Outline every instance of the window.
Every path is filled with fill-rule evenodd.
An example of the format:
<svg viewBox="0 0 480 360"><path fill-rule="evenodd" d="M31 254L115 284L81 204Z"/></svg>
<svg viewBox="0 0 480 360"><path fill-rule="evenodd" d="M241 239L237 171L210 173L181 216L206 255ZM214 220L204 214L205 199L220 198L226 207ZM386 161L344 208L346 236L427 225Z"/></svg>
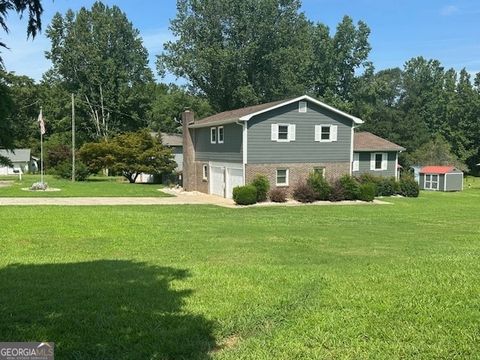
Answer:
<svg viewBox="0 0 480 360"><path fill-rule="evenodd" d="M217 139L216 138L217 132L215 127L211 127L213 128L210 128L210 139L212 144L215 144Z"/></svg>
<svg viewBox="0 0 480 360"><path fill-rule="evenodd" d="M320 174L324 179L325 177L325 168L323 167L316 167L318 168L314 168L314 173L316 174Z"/></svg>
<svg viewBox="0 0 480 360"><path fill-rule="evenodd" d="M322 142L332 142L337 141L337 137L338 127L337 125L315 125L315 141Z"/></svg>
<svg viewBox="0 0 480 360"><path fill-rule="evenodd" d="M279 186L288 186L288 177L289 173L288 169L277 169L276 174L276 185Z"/></svg>
<svg viewBox="0 0 480 360"><path fill-rule="evenodd" d="M208 164L203 164L203 168L202 175L204 181L208 180Z"/></svg>
<svg viewBox="0 0 480 360"><path fill-rule="evenodd" d="M299 112L302 113L306 113L307 111L307 102L305 101L300 101L299 104Z"/></svg>
<svg viewBox="0 0 480 360"><path fill-rule="evenodd" d="M271 140L273 141L282 142L286 142L295 141L295 137L296 127L294 124L272 124L271 127Z"/></svg>
<svg viewBox="0 0 480 360"><path fill-rule="evenodd" d="M279 125L278 128L278 140L283 140L288 141L288 125Z"/></svg>
<svg viewBox="0 0 480 360"><path fill-rule="evenodd" d="M321 126L321 140L330 140L330 136L331 134L330 130L330 126Z"/></svg>
<svg viewBox="0 0 480 360"><path fill-rule="evenodd" d="M359 171L359 153L354 153L353 156L353 162L352 171Z"/></svg>
<svg viewBox="0 0 480 360"><path fill-rule="evenodd" d="M372 153L371 156L370 166L370 170L376 171L380 171L387 170L388 161L387 160L388 154L386 153Z"/></svg>
<svg viewBox="0 0 480 360"><path fill-rule="evenodd" d="M222 126L218 127L218 142L219 144L223 144L224 142L224 128L225 127Z"/></svg>
<svg viewBox="0 0 480 360"><path fill-rule="evenodd" d="M424 188L426 189L433 190L438 190L439 188L439 175L437 174L426 174L425 177L425 184Z"/></svg>

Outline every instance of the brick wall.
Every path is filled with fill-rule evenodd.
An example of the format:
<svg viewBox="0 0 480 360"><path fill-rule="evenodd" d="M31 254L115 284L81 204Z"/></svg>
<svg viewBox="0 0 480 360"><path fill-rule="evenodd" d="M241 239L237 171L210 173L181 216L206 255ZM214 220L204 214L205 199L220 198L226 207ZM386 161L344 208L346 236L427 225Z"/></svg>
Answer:
<svg viewBox="0 0 480 360"><path fill-rule="evenodd" d="M193 190L205 193L208 193L208 181L203 180L203 165L206 164L208 165L208 162L195 161L194 163L195 171L195 181L194 188Z"/></svg>
<svg viewBox="0 0 480 360"><path fill-rule="evenodd" d="M246 183L250 183L257 174L261 174L267 176L271 184L271 188L275 188L276 180L276 169L289 169L289 186L285 187L290 195L296 184L307 179L308 175L316 168L325 167L325 175L327 179L331 181L337 179L343 175L349 174L350 166L350 162L343 162L341 163L290 163L268 164L246 164Z"/></svg>

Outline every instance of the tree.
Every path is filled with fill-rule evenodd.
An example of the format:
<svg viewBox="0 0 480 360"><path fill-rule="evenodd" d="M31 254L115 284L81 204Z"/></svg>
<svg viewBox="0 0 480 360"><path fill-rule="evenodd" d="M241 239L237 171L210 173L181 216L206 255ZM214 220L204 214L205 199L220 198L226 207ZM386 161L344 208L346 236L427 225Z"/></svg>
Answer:
<svg viewBox="0 0 480 360"><path fill-rule="evenodd" d="M423 166L430 165L453 165L462 170L467 170L466 166L453 154L450 144L439 134L437 136L417 149L417 150L410 155L410 163Z"/></svg>
<svg viewBox="0 0 480 360"><path fill-rule="evenodd" d="M158 56L157 65L160 75L169 70L178 76L187 78L195 91L199 91L205 94L216 111L220 111L297 95L306 92L305 75L310 58L310 24L300 10L300 0L214 0L208 1L186 0L178 0L176 18L171 21L171 29L177 40L166 43L164 53Z"/></svg>
<svg viewBox="0 0 480 360"><path fill-rule="evenodd" d="M97 1L90 10L82 8L76 13L70 10L63 16L57 12L47 30L47 35L52 43L51 48L46 57L52 61L53 67L50 76L60 80L68 91L76 93L80 116L84 111L90 120L86 129L94 139L105 138L120 132L136 130L146 125L146 116L151 101L147 86L153 82L153 76L148 64L148 54L142 43L139 33L128 20L126 16L117 6L109 7Z"/></svg>
<svg viewBox="0 0 480 360"><path fill-rule="evenodd" d="M9 89L5 83L4 79L0 76L0 146L9 149L13 149L13 127L10 121L9 116L12 110L13 105L10 96ZM7 157L0 156L0 165L11 165L10 161Z"/></svg>
<svg viewBox="0 0 480 360"><path fill-rule="evenodd" d="M156 84L152 86L153 98L151 108L148 114L148 125L152 130L170 133L174 133L181 132L181 113L187 108L191 109L199 119L213 114L213 110L208 101L203 97L189 93L188 91L175 85Z"/></svg>
<svg viewBox="0 0 480 360"><path fill-rule="evenodd" d="M4 31L8 33L9 29L6 22L7 14L10 11L14 11L21 15L26 11L28 11L28 15L27 36L32 36L33 38L36 36L37 32L41 30L41 17L43 10L40 0L0 0L0 26ZM0 41L0 47L7 48L6 44ZM0 67L3 67L3 62L0 56Z"/></svg>
<svg viewBox="0 0 480 360"><path fill-rule="evenodd" d="M138 176L142 173L155 174L170 173L174 170L176 166L171 149L162 145L160 137L155 138L146 130L139 130L141 131L116 135L112 140L86 144L81 148L79 154L81 159L89 168L93 172L97 172L102 168L111 168L114 172L121 173L131 183L135 182Z"/></svg>

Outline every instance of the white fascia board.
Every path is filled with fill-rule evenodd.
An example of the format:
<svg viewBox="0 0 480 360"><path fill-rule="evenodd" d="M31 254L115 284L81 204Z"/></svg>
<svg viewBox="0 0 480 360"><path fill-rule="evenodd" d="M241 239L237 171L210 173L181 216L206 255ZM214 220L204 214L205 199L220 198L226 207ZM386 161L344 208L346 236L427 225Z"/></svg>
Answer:
<svg viewBox="0 0 480 360"><path fill-rule="evenodd" d="M318 105L319 106L338 114L350 119L356 124L362 124L365 122L360 119L328 105L307 95L303 95L303 96L284 102L263 110L240 117L239 120L244 121L248 121L253 117L260 114L291 104L299 101L306 100Z"/></svg>

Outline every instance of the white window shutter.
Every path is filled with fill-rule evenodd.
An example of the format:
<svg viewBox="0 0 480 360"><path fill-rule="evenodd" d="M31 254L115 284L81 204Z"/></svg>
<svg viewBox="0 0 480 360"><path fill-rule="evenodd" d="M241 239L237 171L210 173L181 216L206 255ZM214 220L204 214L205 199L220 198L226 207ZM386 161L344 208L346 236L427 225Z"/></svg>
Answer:
<svg viewBox="0 0 480 360"><path fill-rule="evenodd" d="M289 141L295 141L296 139L296 125L294 124L290 124L288 127L288 137Z"/></svg>
<svg viewBox="0 0 480 360"><path fill-rule="evenodd" d="M319 125L315 125L315 140L316 142L320 142L321 138L321 126Z"/></svg>
<svg viewBox="0 0 480 360"><path fill-rule="evenodd" d="M337 141L338 126L336 125L331 125L330 130L330 141Z"/></svg>
<svg viewBox="0 0 480 360"><path fill-rule="evenodd" d="M388 155L387 153L383 153L382 156L382 170L387 170L388 164Z"/></svg>
<svg viewBox="0 0 480 360"><path fill-rule="evenodd" d="M272 124L271 127L271 140L274 141L278 141L278 124Z"/></svg>
<svg viewBox="0 0 480 360"><path fill-rule="evenodd" d="M370 168L370 170L375 170L375 153L371 153Z"/></svg>

